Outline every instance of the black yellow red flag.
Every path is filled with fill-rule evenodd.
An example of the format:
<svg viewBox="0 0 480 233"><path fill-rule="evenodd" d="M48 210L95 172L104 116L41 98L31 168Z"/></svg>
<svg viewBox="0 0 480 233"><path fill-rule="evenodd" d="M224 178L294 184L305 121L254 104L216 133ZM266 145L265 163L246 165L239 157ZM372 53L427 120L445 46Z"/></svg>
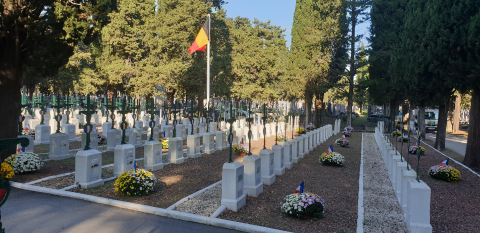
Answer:
<svg viewBox="0 0 480 233"><path fill-rule="evenodd" d="M210 25L209 20L209 16L207 19L200 30L195 40L189 49L189 54L190 54L196 51L205 51L205 47L210 41L210 34L209 36L210 31L209 29Z"/></svg>

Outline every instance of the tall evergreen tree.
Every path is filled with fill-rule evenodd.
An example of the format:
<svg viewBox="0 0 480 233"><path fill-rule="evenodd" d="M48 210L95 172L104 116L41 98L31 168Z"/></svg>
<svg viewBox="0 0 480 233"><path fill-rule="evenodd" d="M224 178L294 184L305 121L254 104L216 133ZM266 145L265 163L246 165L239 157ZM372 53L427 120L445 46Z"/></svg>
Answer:
<svg viewBox="0 0 480 233"><path fill-rule="evenodd" d="M348 37L348 41L350 46L350 55L349 66L350 64L348 75L349 79L348 80L349 89L348 94L347 121L347 124L351 124L351 118L353 105L354 93L354 78L357 72L358 66L356 59L356 55L357 53L355 45L360 39L363 35L357 35L356 28L357 25L364 22L368 18L364 17L367 15L366 11L368 8L371 0L346 0L345 2L347 11L349 27L351 33Z"/></svg>
<svg viewBox="0 0 480 233"><path fill-rule="evenodd" d="M447 0L445 1L429 1L426 5L428 22L423 43L425 44L427 56L431 58L435 58L430 65L429 70L439 76L445 77L445 83L450 84L458 90L464 92L472 90L470 120L465 158L463 163L471 168L480 169L480 157L478 153L480 149L480 61L480 2L471 0L461 0L459 1Z"/></svg>
<svg viewBox="0 0 480 233"><path fill-rule="evenodd" d="M0 5L0 99L0 108L5 110L0 116L0 120L5 126L0 132L0 138L15 138L17 134L17 125L21 99L20 92L24 70L34 70L34 66L45 65L44 69L56 71L67 62L77 41L85 39L89 40L97 35L109 9L110 1L103 0L99 1L85 1L75 0L69 1L52 0L48 1L2 1ZM49 59L42 59L54 57L58 53L62 53L63 60L54 59L55 67L49 63ZM2 158L10 154L10 152L0 154Z"/></svg>
<svg viewBox="0 0 480 233"><path fill-rule="evenodd" d="M338 81L339 75L331 75L330 71L332 63L336 65L340 64L337 60L342 53L338 53L339 44L344 36L342 33L344 28L342 24L345 13L341 0L329 1L307 0L297 0L295 10L292 31L292 42L289 56L287 90L291 98L300 99L304 99L306 104L306 114L305 124L309 123L309 117L313 96L318 94L317 100L323 100L323 95L331 85L332 78Z"/></svg>

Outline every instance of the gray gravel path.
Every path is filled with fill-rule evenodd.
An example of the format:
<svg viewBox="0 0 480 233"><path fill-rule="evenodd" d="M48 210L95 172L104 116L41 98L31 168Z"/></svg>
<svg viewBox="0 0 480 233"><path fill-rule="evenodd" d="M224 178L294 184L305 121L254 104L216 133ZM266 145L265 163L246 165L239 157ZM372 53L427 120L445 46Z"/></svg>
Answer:
<svg viewBox="0 0 480 233"><path fill-rule="evenodd" d="M373 134L367 132L364 136L363 148L364 158L364 177L364 224L363 222L364 232L408 232L403 212L398 202L388 175L384 162L374 138Z"/></svg>

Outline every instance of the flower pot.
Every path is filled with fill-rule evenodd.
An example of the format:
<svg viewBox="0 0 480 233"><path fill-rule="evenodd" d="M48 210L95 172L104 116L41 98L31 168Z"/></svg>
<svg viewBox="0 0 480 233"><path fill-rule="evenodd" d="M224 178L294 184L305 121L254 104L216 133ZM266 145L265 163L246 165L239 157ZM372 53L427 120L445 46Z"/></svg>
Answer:
<svg viewBox="0 0 480 233"><path fill-rule="evenodd" d="M247 154L245 153L239 153L240 156L245 156Z"/></svg>

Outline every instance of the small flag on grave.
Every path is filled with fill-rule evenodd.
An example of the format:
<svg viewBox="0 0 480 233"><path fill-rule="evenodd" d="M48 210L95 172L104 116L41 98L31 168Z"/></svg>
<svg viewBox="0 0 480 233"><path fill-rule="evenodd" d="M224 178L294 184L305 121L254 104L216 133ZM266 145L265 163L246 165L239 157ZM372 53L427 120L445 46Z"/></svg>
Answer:
<svg viewBox="0 0 480 233"><path fill-rule="evenodd" d="M300 194L303 193L304 186L304 182L302 182L297 188L294 193L296 194Z"/></svg>
<svg viewBox="0 0 480 233"><path fill-rule="evenodd" d="M333 152L333 147L331 144L330 147L329 146L325 153L329 153Z"/></svg>
<svg viewBox="0 0 480 233"><path fill-rule="evenodd" d="M341 139L343 140L346 140L345 135L345 133L344 132Z"/></svg>
<svg viewBox="0 0 480 233"><path fill-rule="evenodd" d="M139 167L138 166L136 162L137 161L134 161L134 165L135 173Z"/></svg>
<svg viewBox="0 0 480 233"><path fill-rule="evenodd" d="M445 160L441 163L438 165L441 166L448 165L449 159L448 157L446 160Z"/></svg>

